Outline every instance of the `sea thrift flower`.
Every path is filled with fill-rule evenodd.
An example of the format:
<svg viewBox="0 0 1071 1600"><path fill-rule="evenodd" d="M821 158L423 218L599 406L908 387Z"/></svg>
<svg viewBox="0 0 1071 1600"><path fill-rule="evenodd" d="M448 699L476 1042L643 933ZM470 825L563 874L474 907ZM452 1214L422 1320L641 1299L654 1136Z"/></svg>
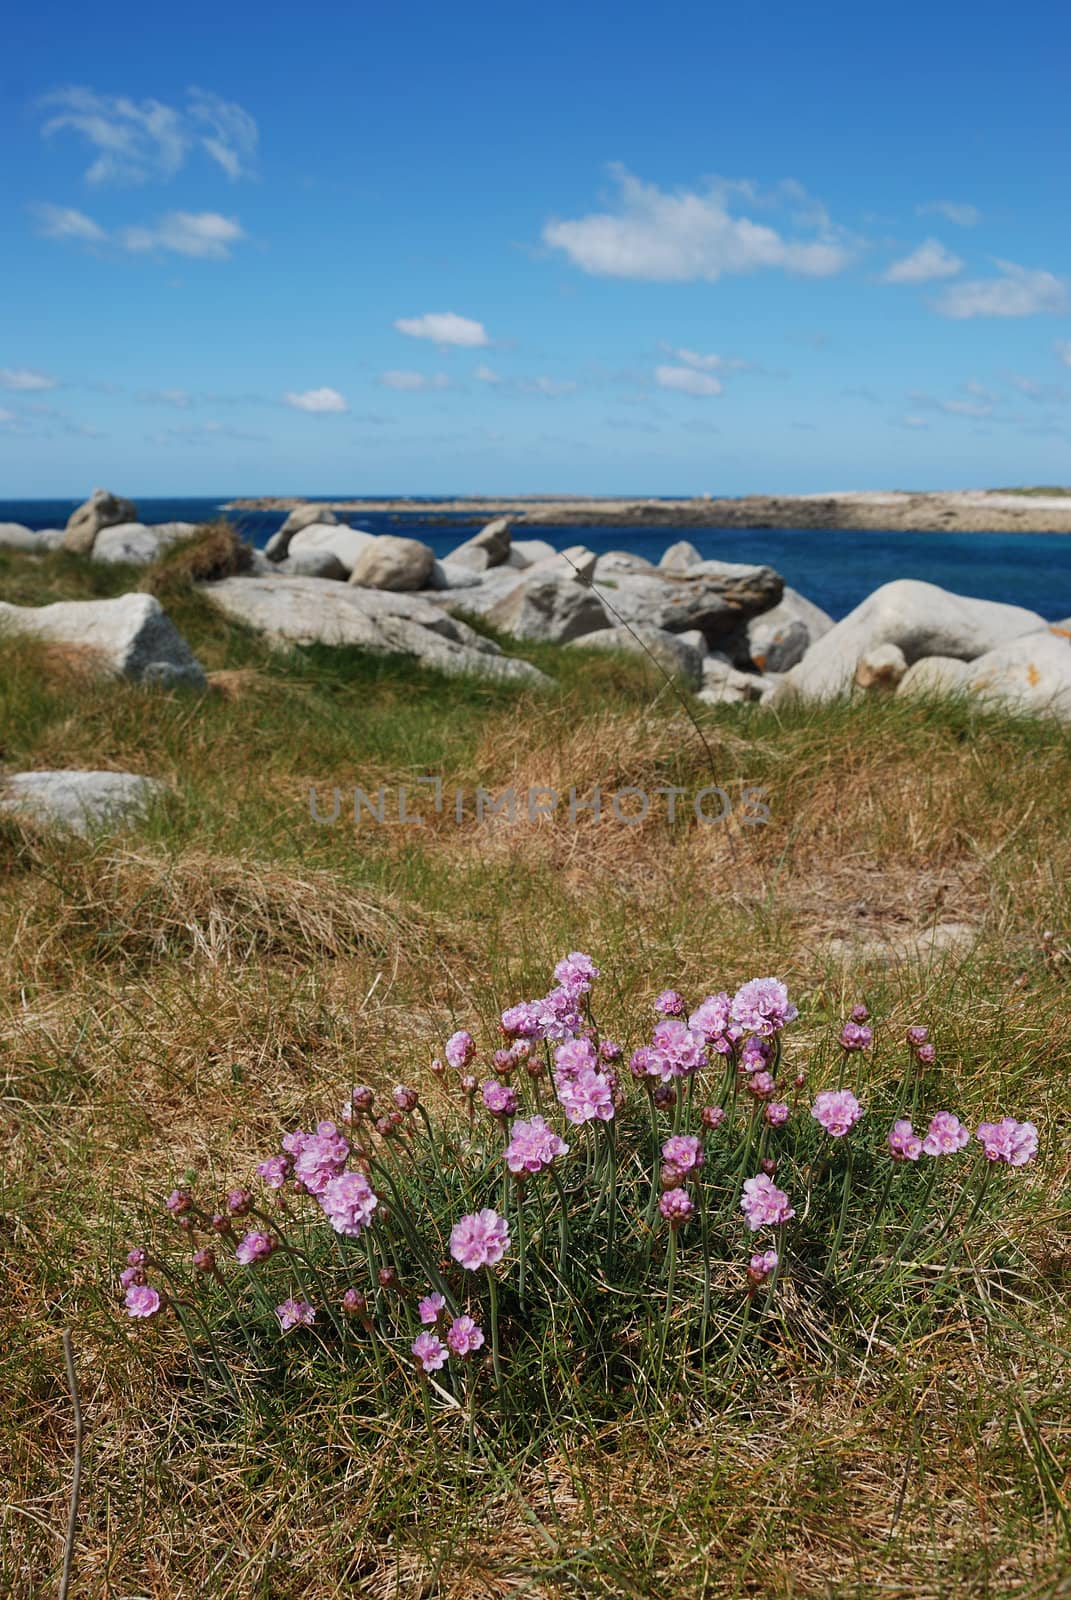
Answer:
<svg viewBox="0 0 1071 1600"><path fill-rule="evenodd" d="M350 1152L350 1146L333 1121L320 1121L314 1134L299 1131L284 1137L282 1142L285 1150L293 1157L293 1176L309 1194L318 1195L322 1193L330 1181L342 1171Z"/></svg>
<svg viewBox="0 0 1071 1600"><path fill-rule="evenodd" d="M901 1161L918 1161L923 1149L922 1138L915 1134L911 1122L905 1119L895 1121L889 1135L889 1147L894 1160Z"/></svg>
<svg viewBox="0 0 1071 1600"><path fill-rule="evenodd" d="M501 1260L510 1244L510 1236L507 1221L491 1208L484 1208L480 1212L464 1216L453 1227L450 1237L450 1251L455 1260L467 1270L476 1270L494 1265Z"/></svg>
<svg viewBox="0 0 1071 1600"><path fill-rule="evenodd" d="M701 1111L700 1118L702 1125L709 1130L713 1130L722 1126L726 1120L726 1113L721 1106L706 1106Z"/></svg>
<svg viewBox="0 0 1071 1600"><path fill-rule="evenodd" d="M159 1291L144 1283L133 1283L126 1289L125 1302L127 1313L131 1318L146 1319L151 1318L161 1310L162 1300Z"/></svg>
<svg viewBox="0 0 1071 1600"><path fill-rule="evenodd" d="M740 1205L745 1214L749 1226L754 1232L765 1226L774 1226L786 1222L795 1216L795 1210L789 1205L787 1195L775 1186L768 1175L762 1173L745 1181Z"/></svg>
<svg viewBox="0 0 1071 1600"><path fill-rule="evenodd" d="M427 1332L418 1335L411 1345L411 1351L425 1373L429 1373L440 1370L446 1363L448 1356L447 1348L437 1336Z"/></svg>
<svg viewBox="0 0 1071 1600"><path fill-rule="evenodd" d="M216 1257L213 1249L205 1247L195 1251L192 1258L192 1263L195 1269L202 1272L210 1273L216 1271Z"/></svg>
<svg viewBox="0 0 1071 1600"><path fill-rule="evenodd" d="M759 1287L771 1277L778 1267L779 1259L777 1251L773 1249L751 1255L748 1270L748 1282L754 1288Z"/></svg>
<svg viewBox="0 0 1071 1600"><path fill-rule="evenodd" d="M398 1288L398 1275L395 1268L389 1266L379 1267L377 1274L378 1284L385 1290L392 1290Z"/></svg>
<svg viewBox="0 0 1071 1600"><path fill-rule="evenodd" d="M612 1063L620 1060L623 1054L622 1048L615 1041L608 1039L603 1039L599 1047L599 1055L605 1063Z"/></svg>
<svg viewBox="0 0 1071 1600"><path fill-rule="evenodd" d="M677 1088L675 1083L657 1083L653 1091L652 1098L657 1110L669 1110L676 1106L679 1097Z"/></svg>
<svg viewBox="0 0 1071 1600"><path fill-rule="evenodd" d="M674 1135L667 1139L662 1146L662 1157L683 1175L701 1167L704 1161L704 1154L701 1140L693 1135Z"/></svg>
<svg viewBox="0 0 1071 1600"><path fill-rule="evenodd" d="M777 1168L777 1160L771 1157L765 1157L760 1162L760 1171L764 1174L771 1177L775 1175Z"/></svg>
<svg viewBox="0 0 1071 1600"><path fill-rule="evenodd" d="M447 1334L447 1343L451 1351L460 1358L475 1353L484 1343L484 1335L477 1323L470 1316L460 1315L453 1320Z"/></svg>
<svg viewBox="0 0 1071 1600"><path fill-rule="evenodd" d="M773 1049L772 1042L759 1036L752 1036L745 1043L742 1049L739 1064L740 1070L746 1073L756 1073L767 1068Z"/></svg>
<svg viewBox="0 0 1071 1600"><path fill-rule="evenodd" d="M519 1119L514 1122L510 1131L511 1136L503 1157L511 1173L517 1176L536 1174L548 1166L555 1157L566 1155L570 1148L546 1122L542 1116L535 1115L526 1121Z"/></svg>
<svg viewBox="0 0 1071 1600"><path fill-rule="evenodd" d="M516 1090L492 1078L482 1085L482 1098L485 1108L495 1116L513 1116L519 1107L519 1097Z"/></svg>
<svg viewBox="0 0 1071 1600"><path fill-rule="evenodd" d="M503 1032L508 1036L520 1036L532 1038L540 1037L539 1007L537 1002L527 1001L508 1008L501 1014L500 1023Z"/></svg>
<svg viewBox="0 0 1071 1600"><path fill-rule="evenodd" d="M137 1266L127 1266L120 1274L120 1285L125 1291L132 1285L140 1285L146 1282L144 1270Z"/></svg>
<svg viewBox="0 0 1071 1600"><path fill-rule="evenodd" d="M346 1314L364 1316L367 1310L367 1300L363 1293L351 1286L344 1293L341 1300L342 1309Z"/></svg>
<svg viewBox="0 0 1071 1600"><path fill-rule="evenodd" d="M178 1217L189 1211L193 1203L192 1198L187 1190L175 1188L165 1202L166 1208L172 1216Z"/></svg>
<svg viewBox="0 0 1071 1600"><path fill-rule="evenodd" d="M475 1056L476 1050L475 1042L466 1030L458 1030L447 1040L444 1053L448 1064L457 1071L463 1071Z"/></svg>
<svg viewBox="0 0 1071 1600"><path fill-rule="evenodd" d="M392 1089L392 1097L397 1108L404 1113L415 1109L419 1100L419 1096L416 1090L399 1084Z"/></svg>
<svg viewBox="0 0 1071 1600"><path fill-rule="evenodd" d="M928 1027L920 1025L914 1025L907 1029L906 1037L908 1045L915 1051L925 1043L928 1037Z"/></svg>
<svg viewBox="0 0 1071 1600"><path fill-rule="evenodd" d="M936 1048L932 1042L927 1042L919 1046L915 1053L917 1060L921 1063L928 1065L933 1063L936 1058Z"/></svg>
<svg viewBox="0 0 1071 1600"><path fill-rule="evenodd" d="M655 1070L652 1066L651 1061L652 1053L648 1047L641 1047L634 1051L630 1059L629 1070L633 1077L640 1080L651 1078L655 1075Z"/></svg>
<svg viewBox="0 0 1071 1600"><path fill-rule="evenodd" d="M508 1077L514 1070L517 1060L510 1049L498 1049L493 1053L492 1062L494 1071L502 1077Z"/></svg>
<svg viewBox="0 0 1071 1600"><path fill-rule="evenodd" d="M279 1319L281 1331L286 1333L299 1326L312 1326L315 1320L315 1310L310 1303L292 1298L289 1298L275 1308L276 1315Z"/></svg>
<svg viewBox="0 0 1071 1600"><path fill-rule="evenodd" d="M999 1123L980 1123L975 1137L982 1143L986 1158L991 1161L1001 1161L1016 1167L1029 1163L1036 1155L1038 1146L1038 1133L1035 1125L1030 1122L1019 1123L1014 1118L1006 1117Z"/></svg>
<svg viewBox="0 0 1071 1600"><path fill-rule="evenodd" d="M850 1052L864 1050L871 1044L872 1036L872 1031L869 1027L849 1020L844 1026L840 1036L840 1043L845 1050Z"/></svg>
<svg viewBox="0 0 1071 1600"><path fill-rule="evenodd" d="M708 1060L702 1036L691 1031L686 1022L676 1018L669 1018L656 1024L648 1057L648 1069L665 1082L690 1075L706 1066Z"/></svg>
<svg viewBox="0 0 1071 1600"><path fill-rule="evenodd" d="M969 1131L954 1114L942 1110L933 1116L922 1144L923 1152L931 1156L956 1152L963 1149L968 1144L970 1137Z"/></svg>
<svg viewBox="0 0 1071 1600"><path fill-rule="evenodd" d="M134 1247L128 1253L126 1259L129 1266L136 1267L142 1267L146 1264L147 1258L146 1251L140 1247Z"/></svg>
<svg viewBox="0 0 1071 1600"><path fill-rule="evenodd" d="M771 1073L765 1069L753 1074L748 1080L747 1089L750 1094L759 1099L764 1099L773 1095L776 1091L776 1083Z"/></svg>
<svg viewBox="0 0 1071 1600"><path fill-rule="evenodd" d="M246 1233L239 1242L236 1251L236 1258L240 1264L247 1265L267 1259L274 1252L277 1243L273 1237L262 1232L251 1231Z"/></svg>
<svg viewBox="0 0 1071 1600"><path fill-rule="evenodd" d="M769 1102L765 1107L764 1114L766 1122L771 1126L781 1126L788 1120L790 1113L789 1104L781 1102Z"/></svg>
<svg viewBox="0 0 1071 1600"><path fill-rule="evenodd" d="M272 1190L279 1190L283 1188L291 1170L291 1162L287 1156L276 1155L258 1164L256 1170L258 1175L267 1187Z"/></svg>
<svg viewBox="0 0 1071 1600"><path fill-rule="evenodd" d="M557 1097L569 1121L578 1125L594 1119L608 1121L614 1117L613 1086L610 1080L601 1073L588 1069L583 1071L574 1079L556 1081Z"/></svg>
<svg viewBox="0 0 1071 1600"><path fill-rule="evenodd" d="M850 1020L857 1024L865 1024L869 1019L869 1013L868 1009L865 1005L860 1003L853 1006L850 1012Z"/></svg>
<svg viewBox="0 0 1071 1600"><path fill-rule="evenodd" d="M817 1096L811 1114L831 1137L843 1137L863 1114L863 1109L853 1093L847 1089L820 1092Z"/></svg>
<svg viewBox="0 0 1071 1600"><path fill-rule="evenodd" d="M662 1194L659 1203L659 1210L663 1218L668 1221L673 1229L678 1228L691 1218L695 1210L694 1203L686 1189L675 1187Z"/></svg>
<svg viewBox="0 0 1071 1600"><path fill-rule="evenodd" d="M583 1070L599 1070L599 1058L594 1044L588 1038L578 1038L563 1043L554 1051L555 1079L575 1079Z"/></svg>
<svg viewBox="0 0 1071 1600"><path fill-rule="evenodd" d="M248 1188L238 1187L228 1191L225 1199L226 1209L231 1216L243 1216L252 1208L254 1196Z"/></svg>
<svg viewBox="0 0 1071 1600"><path fill-rule="evenodd" d="M732 1002L728 994L722 992L706 997L688 1019L689 1029L701 1037L709 1048L722 1055L730 1054L734 1045L742 1036L743 1030L730 1016Z"/></svg>
<svg viewBox="0 0 1071 1600"><path fill-rule="evenodd" d="M771 1038L799 1016L797 1008L789 1002L786 985L772 977L750 980L738 989L731 1003L730 1016L744 1031Z"/></svg>
<svg viewBox="0 0 1071 1600"><path fill-rule="evenodd" d="M685 1003L681 995L676 990L668 989L659 994L654 1003L654 1009L657 1013L669 1017L678 1017L683 1015L685 1011Z"/></svg>
<svg viewBox="0 0 1071 1600"><path fill-rule="evenodd" d="M379 1201L364 1173L351 1170L331 1179L317 1197L335 1232L350 1237L357 1237L371 1222L373 1213Z"/></svg>
<svg viewBox="0 0 1071 1600"><path fill-rule="evenodd" d="M571 952L567 957L558 962L554 970L554 976L560 986L574 994L578 995L589 991L593 982L599 977L599 970L589 956L581 952Z"/></svg>
<svg viewBox="0 0 1071 1600"><path fill-rule="evenodd" d="M539 1036L552 1043L565 1041L574 1037L583 1028L583 1019L578 1008L578 994L563 987L551 991L545 998L537 1002L538 1028Z"/></svg>
<svg viewBox="0 0 1071 1600"><path fill-rule="evenodd" d="M444 1296L440 1293L434 1292L420 1299L417 1306L418 1316L422 1324L432 1326L437 1322L446 1305Z"/></svg>

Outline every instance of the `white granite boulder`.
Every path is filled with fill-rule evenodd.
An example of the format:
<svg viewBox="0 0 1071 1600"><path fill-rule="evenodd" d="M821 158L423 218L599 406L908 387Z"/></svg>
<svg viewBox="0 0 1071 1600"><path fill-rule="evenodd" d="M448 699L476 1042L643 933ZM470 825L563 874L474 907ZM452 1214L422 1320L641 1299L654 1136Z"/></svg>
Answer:
<svg viewBox="0 0 1071 1600"><path fill-rule="evenodd" d="M186 522L172 522L149 526L135 522L116 524L103 529L97 534L91 553L94 560L112 563L151 564L163 550L195 533L198 525Z"/></svg>
<svg viewBox="0 0 1071 1600"><path fill-rule="evenodd" d="M748 653L753 664L762 671L785 672L798 663L809 648L834 627L834 621L825 611L787 585L778 604L750 621L747 628Z"/></svg>
<svg viewBox="0 0 1071 1600"><path fill-rule="evenodd" d="M613 550L599 555L596 562L595 573L595 582L610 582L623 574L655 574L660 570L645 558L626 551Z"/></svg>
<svg viewBox="0 0 1071 1600"><path fill-rule="evenodd" d="M505 564L515 568L524 569L555 554L555 548L548 541L539 539L518 540L512 538L509 556Z"/></svg>
<svg viewBox="0 0 1071 1600"><path fill-rule="evenodd" d="M933 697L962 691L971 665L957 658L944 656L930 656L922 658L909 666L898 684L897 694L905 696Z"/></svg>
<svg viewBox="0 0 1071 1600"><path fill-rule="evenodd" d="M350 571L330 549L295 550L291 548L290 553L281 561L272 565L272 570L280 574L346 582Z"/></svg>
<svg viewBox="0 0 1071 1600"><path fill-rule="evenodd" d="M685 684L689 689L698 690L703 682L703 658L693 643L688 642L680 635L649 627L639 626L634 628L610 626L574 639L568 644L570 649L618 650L645 656L661 671Z"/></svg>
<svg viewBox="0 0 1071 1600"><path fill-rule="evenodd" d="M97 536L101 530L119 524L137 522L137 509L135 503L99 487L69 518L64 536L63 546L72 553L86 555L92 552Z"/></svg>
<svg viewBox="0 0 1071 1600"><path fill-rule="evenodd" d="M511 553L511 524L508 518L495 518L470 539L464 542L449 554L448 561L478 573L503 565L509 560Z"/></svg>
<svg viewBox="0 0 1071 1600"><path fill-rule="evenodd" d="M965 690L981 699L1013 710L1053 716L1071 724L1071 642L1061 633L1046 631L1014 639L982 655L971 663L964 678Z"/></svg>
<svg viewBox="0 0 1071 1600"><path fill-rule="evenodd" d="M703 558L694 544L687 540L679 540L665 550L658 564L659 569L673 571L684 571L701 563Z"/></svg>
<svg viewBox="0 0 1071 1600"><path fill-rule="evenodd" d="M874 646L863 653L856 666L855 685L865 690L888 690L896 688L908 670L908 664L902 651L894 644L887 643Z"/></svg>
<svg viewBox="0 0 1071 1600"><path fill-rule="evenodd" d="M113 599L59 602L37 608L22 607L0 602L0 634L6 629L55 643L73 646L93 654L104 672L145 683L205 687L205 672L157 599L148 593L130 593Z"/></svg>
<svg viewBox="0 0 1071 1600"><path fill-rule="evenodd" d="M481 575L468 567L461 566L451 560L434 560L427 582L427 588L436 591L477 588L481 586Z"/></svg>
<svg viewBox="0 0 1071 1600"><path fill-rule="evenodd" d="M338 521L334 512L317 504L305 504L292 510L276 533L265 544L265 553L272 561L282 561L288 553L291 541L296 534L313 525L333 525Z"/></svg>
<svg viewBox="0 0 1071 1600"><path fill-rule="evenodd" d="M653 570L649 572L617 572L604 591L612 622L652 625L676 634L698 628L712 645L737 634L751 618L780 602L784 580L770 568L708 563L704 562L683 572ZM602 591L597 571L595 593Z"/></svg>
<svg viewBox="0 0 1071 1600"><path fill-rule="evenodd" d="M413 592L426 587L436 560L429 546L417 540L393 535L381 535L364 548L355 562L349 580L351 585L392 592Z"/></svg>
<svg viewBox="0 0 1071 1600"><path fill-rule="evenodd" d="M588 584L567 573L562 573L551 565L548 571L540 565L520 575L520 580L484 613L494 627L517 638L537 642L552 642L562 644L607 627L610 620L602 603ZM466 605L467 595L461 603Z"/></svg>
<svg viewBox="0 0 1071 1600"><path fill-rule="evenodd" d="M84 835L102 829L142 819L153 804L167 792L164 785L155 780L125 772L72 770L20 772L0 779L0 810L21 814L35 821Z"/></svg>
<svg viewBox="0 0 1071 1600"><path fill-rule="evenodd" d="M761 676L740 671L722 656L710 655L702 662L702 686L697 697L703 703L713 705L732 703L753 703L764 699L764 681Z"/></svg>
<svg viewBox="0 0 1071 1600"><path fill-rule="evenodd" d="M41 542L41 536L23 525L10 522L0 522L0 549L7 549L31 553L43 550L48 547Z"/></svg>
<svg viewBox="0 0 1071 1600"><path fill-rule="evenodd" d="M325 554L334 557L343 570L343 576L348 579L362 554L376 542L376 536L346 524L317 522L307 525L293 534L289 542L287 559ZM279 561L277 556L268 559Z"/></svg>

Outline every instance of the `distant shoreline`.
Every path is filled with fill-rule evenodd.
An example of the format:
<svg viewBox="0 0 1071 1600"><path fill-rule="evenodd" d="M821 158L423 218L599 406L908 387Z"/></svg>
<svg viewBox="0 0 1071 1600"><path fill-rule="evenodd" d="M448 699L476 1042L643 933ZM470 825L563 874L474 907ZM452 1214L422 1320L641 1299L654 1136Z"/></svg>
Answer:
<svg viewBox="0 0 1071 1600"><path fill-rule="evenodd" d="M1071 492L993 491L954 491L922 493L868 491L820 495L748 496L737 498L689 498L663 500L541 495L326 500L318 503L336 512L377 512L478 521L503 515L528 526L568 524L579 527L700 527L936 532L1071 533ZM228 503L227 510L288 511L308 502L301 496L240 497Z"/></svg>

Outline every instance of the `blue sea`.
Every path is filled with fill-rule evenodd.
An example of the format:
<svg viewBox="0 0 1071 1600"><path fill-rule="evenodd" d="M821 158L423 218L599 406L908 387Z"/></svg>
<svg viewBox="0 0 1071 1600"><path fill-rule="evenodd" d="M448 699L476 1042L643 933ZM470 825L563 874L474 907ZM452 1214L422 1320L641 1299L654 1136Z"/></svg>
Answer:
<svg viewBox="0 0 1071 1600"><path fill-rule="evenodd" d="M771 565L791 585L839 620L879 585L897 578L919 578L960 594L1023 605L1054 621L1071 616L1071 534L941 533L692 528L588 528L563 525L534 527L529 533L562 548L579 542L596 551L624 548L656 562L664 549L679 538L688 538L706 557ZM451 521L431 519L415 498L411 510L399 513L349 511L341 518L374 533L393 532L420 538L443 556L477 526L471 514L459 514ZM220 514L224 501L200 498L138 499L139 518L148 524L171 520L203 521ZM17 522L34 529L63 526L77 501L0 501L0 521ZM285 512L234 511L226 514L256 546L262 547L285 519Z"/></svg>

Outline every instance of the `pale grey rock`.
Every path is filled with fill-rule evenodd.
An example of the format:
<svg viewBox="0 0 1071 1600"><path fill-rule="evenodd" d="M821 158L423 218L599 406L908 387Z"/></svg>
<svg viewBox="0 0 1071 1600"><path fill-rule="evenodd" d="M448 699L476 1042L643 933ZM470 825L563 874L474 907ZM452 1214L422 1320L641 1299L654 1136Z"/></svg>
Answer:
<svg viewBox="0 0 1071 1600"><path fill-rule="evenodd" d="M334 512L316 504L305 504L292 510L279 529L268 541L265 547L265 553L270 560L281 561L287 556L292 539L298 533L312 525L333 525L338 521Z"/></svg>
<svg viewBox="0 0 1071 1600"><path fill-rule="evenodd" d="M450 590L434 594L434 603L451 612L459 611L482 618L488 618L499 602L519 590L528 575L505 565L481 576L476 573L477 583L463 590L456 591Z"/></svg>
<svg viewBox="0 0 1071 1600"><path fill-rule="evenodd" d="M660 629L641 626L635 628L617 627L604 628L569 641L568 649L618 650L648 657L664 672L694 690L699 689L703 681L703 659L695 645L686 641L682 635L670 633Z"/></svg>
<svg viewBox="0 0 1071 1600"><path fill-rule="evenodd" d="M871 647L861 655L856 667L855 684L865 690L894 690L907 672L907 661L902 651L894 644L887 643Z"/></svg>
<svg viewBox="0 0 1071 1600"><path fill-rule="evenodd" d="M551 680L528 663L504 655L495 643L485 639L422 595L323 583L315 579L283 576L270 579L229 578L200 586L206 598L228 616L255 629L276 645L306 644L355 645L377 653L407 655L450 675L469 674L534 686L546 686Z"/></svg>
<svg viewBox="0 0 1071 1600"><path fill-rule="evenodd" d="M594 574L597 562L597 558L594 552L582 545L574 545L560 551L556 551L534 563L527 570L529 574L553 575L572 578L582 582L590 582Z"/></svg>
<svg viewBox="0 0 1071 1600"><path fill-rule="evenodd" d="M517 638L533 641L563 643L607 627L609 620L605 607L588 585L553 568L546 571L542 563L521 576L521 580L486 613L488 621L495 627Z"/></svg>
<svg viewBox="0 0 1071 1600"><path fill-rule="evenodd" d="M0 809L25 815L33 820L83 835L143 818L152 805L167 792L164 785L155 780L125 772L72 770L20 772L0 779Z"/></svg>
<svg viewBox="0 0 1071 1600"><path fill-rule="evenodd" d="M683 642L692 646L697 652L702 661L709 653L709 647L705 636L700 629L684 630L676 636Z"/></svg>
<svg viewBox="0 0 1071 1600"><path fill-rule="evenodd" d="M537 539L518 540L512 539L507 565L522 569L530 566L555 554L554 546L545 540Z"/></svg>
<svg viewBox="0 0 1071 1600"><path fill-rule="evenodd" d="M732 637L753 616L779 602L784 584L779 574L767 567L739 567L732 571L711 571L709 562L682 572L619 573L605 591L608 609L612 609L614 621L654 626L676 633L698 629L712 645ZM599 593L600 585L597 577L594 590Z"/></svg>
<svg viewBox="0 0 1071 1600"><path fill-rule="evenodd" d="M166 549L197 531L197 525L185 522L173 522L149 526L135 522L113 525L101 530L93 543L92 559L111 563L150 564Z"/></svg>
<svg viewBox="0 0 1071 1600"><path fill-rule="evenodd" d="M291 545L291 551L281 562L271 564L275 572L290 576L307 577L346 582L350 571L330 549L316 549L294 550Z"/></svg>
<svg viewBox="0 0 1071 1600"><path fill-rule="evenodd" d="M808 648L833 628L833 619L822 609L787 585L778 604L750 621L747 626L747 654L752 663L763 671L785 672L800 661Z"/></svg>
<svg viewBox="0 0 1071 1600"><path fill-rule="evenodd" d="M130 593L114 599L59 602L39 608L24 608L0 602L0 628L94 652L104 671L138 681L205 687L205 672L154 595Z"/></svg>
<svg viewBox="0 0 1071 1600"><path fill-rule="evenodd" d="M447 559L442 561L436 560L433 564L427 583L428 588L437 591L443 591L455 589L469 589L481 586L481 575L475 571Z"/></svg>
<svg viewBox="0 0 1071 1600"><path fill-rule="evenodd" d="M659 569L645 558L626 551L613 550L599 555L596 562L595 575L595 582L612 581L623 574L657 574Z"/></svg>
<svg viewBox="0 0 1071 1600"><path fill-rule="evenodd" d="M393 535L381 535L362 551L354 565L349 581L352 586L395 592L412 592L426 587L435 563L434 553L429 546L417 540Z"/></svg>
<svg viewBox="0 0 1071 1600"><path fill-rule="evenodd" d="M0 522L0 548L29 552L38 552L45 548L40 541L40 536L24 525L10 522Z"/></svg>
<svg viewBox="0 0 1071 1600"><path fill-rule="evenodd" d="M977 658L970 666L964 679L965 689L985 702L992 702L1013 710L1052 716L1063 722L1071 722L1071 643L1061 634L1047 630L1012 640Z"/></svg>
<svg viewBox="0 0 1071 1600"><path fill-rule="evenodd" d="M1071 617L1057 622L1049 624L1049 630L1059 636L1065 637L1071 640Z"/></svg>
<svg viewBox="0 0 1071 1600"><path fill-rule="evenodd" d="M764 680L757 675L741 672L723 658L711 654L702 661L702 686L697 697L704 703L711 704L757 702L763 698Z"/></svg>
<svg viewBox="0 0 1071 1600"><path fill-rule="evenodd" d="M363 553L376 543L376 536L363 530L339 523L313 523L296 532L289 541L288 556L306 555L313 552L331 554L339 562L348 578Z"/></svg>
<svg viewBox="0 0 1071 1600"><path fill-rule="evenodd" d="M829 699L851 690L860 656L876 645L896 644L909 664L929 655L949 656L970 661L1014 639L1046 629L1046 624L1037 614L1020 607L955 595L933 584L903 578L882 586L809 648L803 659L788 673L784 687L790 693L811 699Z"/></svg>
<svg viewBox="0 0 1071 1600"><path fill-rule="evenodd" d="M69 518L64 536L64 547L73 553L86 555L92 552L97 535L103 529L117 524L137 522L137 509L135 503L99 487Z"/></svg>
<svg viewBox="0 0 1071 1600"><path fill-rule="evenodd" d="M898 686L897 694L907 696L913 695L927 697L961 692L964 687L964 682L971 665L955 657L929 656L920 659L907 668Z"/></svg>
<svg viewBox="0 0 1071 1600"><path fill-rule="evenodd" d="M509 518L496 518L449 554L446 560L477 572L485 571L503 565L509 559L511 551L511 524Z"/></svg>
<svg viewBox="0 0 1071 1600"><path fill-rule="evenodd" d="M703 558L694 544L687 540L679 540L665 550L658 564L661 570L682 571L701 563Z"/></svg>

